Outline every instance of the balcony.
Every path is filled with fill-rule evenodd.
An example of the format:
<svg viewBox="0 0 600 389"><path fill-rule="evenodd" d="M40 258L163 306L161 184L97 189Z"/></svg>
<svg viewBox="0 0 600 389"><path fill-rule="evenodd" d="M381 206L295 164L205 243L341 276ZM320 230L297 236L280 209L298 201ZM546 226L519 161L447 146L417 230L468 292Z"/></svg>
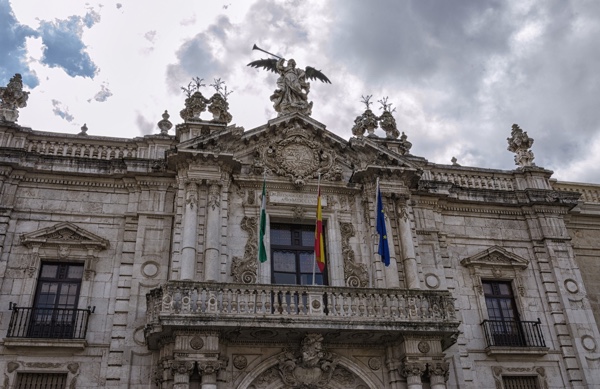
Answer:
<svg viewBox="0 0 600 389"><path fill-rule="evenodd" d="M490 355L495 354L513 354L517 353L522 354L543 355L547 353L548 349L545 343L541 329L541 322L538 318L538 321L531 321L509 320L505 321L499 320L484 320L482 324L484 331L487 344L486 352Z"/></svg>
<svg viewBox="0 0 600 389"><path fill-rule="evenodd" d="M406 333L423 333L440 336L448 346L453 343L459 324L455 315L454 301L449 292L412 290L290 285L213 283L182 281L171 281L147 293L147 323L145 335L150 348L157 348L159 337L171 334L173 330L196 328L219 331L224 337L239 341L257 339L276 342L309 332L320 332L340 342L388 342Z"/></svg>
<svg viewBox="0 0 600 389"><path fill-rule="evenodd" d="M49 345L57 347L71 347L80 348L85 347L85 341L90 314L95 310L91 308L82 309L39 308L19 307L12 304L11 308L12 312L7 335L4 341L6 347L29 346L42 346Z"/></svg>

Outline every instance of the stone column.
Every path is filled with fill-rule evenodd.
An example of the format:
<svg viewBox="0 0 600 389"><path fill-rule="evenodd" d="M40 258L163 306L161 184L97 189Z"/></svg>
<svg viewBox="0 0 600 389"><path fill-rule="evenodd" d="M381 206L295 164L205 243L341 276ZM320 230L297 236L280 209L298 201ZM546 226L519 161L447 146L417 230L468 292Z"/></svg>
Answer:
<svg viewBox="0 0 600 389"><path fill-rule="evenodd" d="M219 183L214 181L208 183L207 213L206 218L206 227L205 225L206 236L204 256L204 280L209 281L218 282L220 270L220 244L221 230L220 213L221 187Z"/></svg>
<svg viewBox="0 0 600 389"><path fill-rule="evenodd" d="M406 204L397 204L397 213L398 217L400 238L402 249L402 255L404 268L405 282L406 289L420 289L420 285L418 275L418 270L412 234L408 211Z"/></svg>
<svg viewBox="0 0 600 389"><path fill-rule="evenodd" d="M201 389L217 389L217 372L222 368L222 362L217 360L210 360L206 361L198 361L198 367L201 374Z"/></svg>
<svg viewBox="0 0 600 389"><path fill-rule="evenodd" d="M194 362L188 361L172 361L171 368L174 380L173 389L189 389L190 374L192 374L194 366Z"/></svg>
<svg viewBox="0 0 600 389"><path fill-rule="evenodd" d="M446 382L448 378L449 368L449 362L436 362L429 364L428 368L430 379L430 389L446 389Z"/></svg>
<svg viewBox="0 0 600 389"><path fill-rule="evenodd" d="M390 389L400 389L404 386L401 380L400 367L401 369L402 365L400 361L397 357L398 351L394 346L388 346L386 349L386 364L388 368L389 374L389 381Z"/></svg>
<svg viewBox="0 0 600 389"><path fill-rule="evenodd" d="M405 362L402 367L401 373L407 380L407 389L422 389L422 376L426 369L426 364L421 362Z"/></svg>
<svg viewBox="0 0 600 389"><path fill-rule="evenodd" d="M182 240L181 269L180 280L193 280L195 276L196 257L197 247L197 233L198 217L197 213L198 203L198 185L194 182L187 183L183 213Z"/></svg>

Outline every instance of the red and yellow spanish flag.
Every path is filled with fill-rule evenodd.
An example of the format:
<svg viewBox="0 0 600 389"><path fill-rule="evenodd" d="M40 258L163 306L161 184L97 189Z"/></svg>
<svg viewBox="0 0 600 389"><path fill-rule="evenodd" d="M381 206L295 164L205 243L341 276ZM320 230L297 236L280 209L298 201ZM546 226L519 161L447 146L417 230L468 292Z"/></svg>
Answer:
<svg viewBox="0 0 600 389"><path fill-rule="evenodd" d="M321 199L320 184L318 188L317 205L317 215L315 233L315 245L314 249L315 253L315 260L322 274L325 268L324 242L323 237L322 209L321 204Z"/></svg>

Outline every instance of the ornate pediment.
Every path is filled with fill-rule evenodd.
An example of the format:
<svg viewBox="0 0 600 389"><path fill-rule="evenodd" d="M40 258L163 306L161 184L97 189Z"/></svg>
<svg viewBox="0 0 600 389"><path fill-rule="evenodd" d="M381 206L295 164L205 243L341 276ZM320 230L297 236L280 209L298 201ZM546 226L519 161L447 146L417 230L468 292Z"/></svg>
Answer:
<svg viewBox="0 0 600 389"><path fill-rule="evenodd" d="M108 240L104 239L69 222L62 222L50 227L21 235L21 243L27 247L38 246L78 246L82 248L93 248L97 250L106 249L109 245Z"/></svg>
<svg viewBox="0 0 600 389"><path fill-rule="evenodd" d="M296 187L303 187L307 180L316 178L320 175L323 180L338 181L342 179L342 169L338 161L338 156L334 149L321 142L315 140L315 132L311 125L300 120L294 120L281 126L282 137L277 141L265 144L257 149L257 157L254 162L254 167L256 171L268 170L277 175L289 177Z"/></svg>
<svg viewBox="0 0 600 389"><path fill-rule="evenodd" d="M488 249L476 255L461 260L461 264L466 267L487 267L491 268L506 267L524 269L528 267L529 261L519 256L509 252L501 247L497 246L493 246Z"/></svg>

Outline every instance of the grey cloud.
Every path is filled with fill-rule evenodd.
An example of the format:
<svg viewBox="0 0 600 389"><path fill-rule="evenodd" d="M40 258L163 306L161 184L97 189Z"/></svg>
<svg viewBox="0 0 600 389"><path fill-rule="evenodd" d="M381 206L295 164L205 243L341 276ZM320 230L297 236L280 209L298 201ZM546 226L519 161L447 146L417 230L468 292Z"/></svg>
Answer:
<svg viewBox="0 0 600 389"><path fill-rule="evenodd" d="M95 101L100 102L105 102L108 98L112 96L113 94L108 88L106 85L102 84L101 86L101 90L95 94L94 99Z"/></svg>
<svg viewBox="0 0 600 389"><path fill-rule="evenodd" d="M156 30L151 30L153 31L149 31L144 34L144 38L151 43L155 43L156 36L157 32Z"/></svg>
<svg viewBox="0 0 600 389"><path fill-rule="evenodd" d="M156 127L156 124L153 123L147 120L146 119L143 115L138 112L136 116L136 124L138 127L142 135L151 135Z"/></svg>
<svg viewBox="0 0 600 389"><path fill-rule="evenodd" d="M53 111L55 115L60 117L68 122L72 122L74 120L74 116L69 113L68 111L68 107L64 107L62 103L58 100L52 99Z"/></svg>
<svg viewBox="0 0 600 389"><path fill-rule="evenodd" d="M376 93L383 89L414 92L425 118L416 122L412 121L406 107L399 103L396 115L399 125L413 143L413 152L444 164L451 150L460 150L459 161L495 168L514 168L512 156L506 149L511 124L517 123L535 139L533 147L537 164L548 168L565 167L591 152L589 138L600 135L600 73L600 52L597 48L597 38L600 33L600 5L594 2L551 1L533 4L529 10L516 9L525 5L520 2L469 1L453 2L423 1L381 1L375 6L371 3L340 0L331 7L341 14L332 24L333 38L325 52L332 61L338 61L362 79L367 93ZM521 42L515 40L523 27L530 27L532 33ZM343 119L345 128L351 124L350 119ZM453 124L453 132L443 124ZM410 121L413 127L405 128Z"/></svg>
<svg viewBox="0 0 600 389"><path fill-rule="evenodd" d="M8 0L0 0L0 54L0 85L5 86L11 77L16 73L20 73L23 78L24 84L31 88L35 87L39 84L39 80L30 68L26 61L26 55L25 42L27 37L38 37L37 32L27 26L20 24L15 17Z"/></svg>
<svg viewBox="0 0 600 389"><path fill-rule="evenodd" d="M93 78L97 72L97 68L86 51L86 47L82 40L83 26L90 27L95 23L94 17L89 13L83 17L77 16L72 16L64 20L56 20L53 22L41 21L39 31L44 45L42 62L51 67L61 67L70 77L80 76Z"/></svg>

